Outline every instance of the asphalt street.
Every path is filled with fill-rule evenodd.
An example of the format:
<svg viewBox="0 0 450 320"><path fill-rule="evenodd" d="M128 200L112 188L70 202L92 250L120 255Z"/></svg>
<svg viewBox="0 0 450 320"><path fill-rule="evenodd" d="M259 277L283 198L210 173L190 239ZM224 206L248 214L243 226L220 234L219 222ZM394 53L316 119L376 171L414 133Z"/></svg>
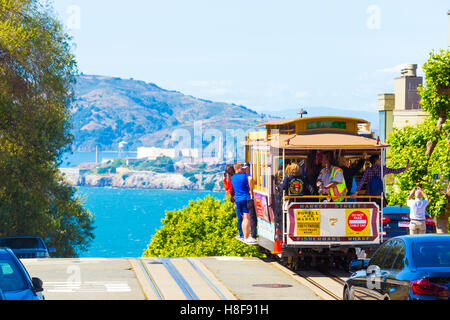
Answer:
<svg viewBox="0 0 450 320"><path fill-rule="evenodd" d="M44 295L47 300L322 300L333 300L333 294L326 294L297 274L276 263L255 258L227 257L179 258L158 258L126 258L108 259L100 258L78 259L22 259L23 263L32 277L39 277L44 283ZM321 274L315 274L316 279L320 279L324 285L333 289L336 296L341 296L342 287Z"/></svg>

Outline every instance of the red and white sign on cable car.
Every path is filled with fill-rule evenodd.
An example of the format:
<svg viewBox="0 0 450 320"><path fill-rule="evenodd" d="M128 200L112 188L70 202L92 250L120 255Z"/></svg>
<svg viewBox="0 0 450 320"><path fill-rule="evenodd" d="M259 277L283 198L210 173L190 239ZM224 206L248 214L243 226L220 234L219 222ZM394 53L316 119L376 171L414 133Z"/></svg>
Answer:
<svg viewBox="0 0 450 320"><path fill-rule="evenodd" d="M349 215L348 220L348 225L353 231L358 232L363 231L367 226L369 222L367 216L364 212L360 211L354 211Z"/></svg>

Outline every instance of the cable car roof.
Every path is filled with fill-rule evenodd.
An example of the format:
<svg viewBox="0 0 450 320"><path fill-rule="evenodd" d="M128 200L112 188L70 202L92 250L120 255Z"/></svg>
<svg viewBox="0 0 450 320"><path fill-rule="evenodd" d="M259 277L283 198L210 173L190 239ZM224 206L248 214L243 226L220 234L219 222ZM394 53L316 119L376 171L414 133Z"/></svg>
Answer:
<svg viewBox="0 0 450 320"><path fill-rule="evenodd" d="M285 119L275 120L271 122L261 124L257 125L257 127L268 126L278 126L299 122L305 122L316 121L325 119L334 120L345 120L354 121L358 123L365 124L369 124L370 122L366 120L358 118L345 117L333 116L320 116L316 117L309 117L301 118Z"/></svg>
<svg viewBox="0 0 450 320"><path fill-rule="evenodd" d="M275 136L274 135L270 141L249 141L244 144L255 146L269 146L282 149L311 149L322 150L349 149L370 150L387 148L390 145L377 141L377 140L358 135L335 133L317 133L313 134L285 135Z"/></svg>

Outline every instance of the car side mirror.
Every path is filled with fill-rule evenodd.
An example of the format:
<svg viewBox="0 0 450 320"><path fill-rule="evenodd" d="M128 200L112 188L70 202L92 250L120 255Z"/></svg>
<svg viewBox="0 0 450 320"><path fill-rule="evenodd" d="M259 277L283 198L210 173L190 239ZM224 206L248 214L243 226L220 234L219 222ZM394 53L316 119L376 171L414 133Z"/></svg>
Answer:
<svg viewBox="0 0 450 320"><path fill-rule="evenodd" d="M349 267L349 271L354 272L359 270L366 269L368 265L369 261L369 259L358 259L350 262Z"/></svg>
<svg viewBox="0 0 450 320"><path fill-rule="evenodd" d="M52 247L50 247L49 249L48 247L48 252L51 253L55 253L56 252L56 248Z"/></svg>
<svg viewBox="0 0 450 320"><path fill-rule="evenodd" d="M41 279L39 278L33 277L32 280L33 290L36 292L42 292L44 290L43 287L43 283Z"/></svg>

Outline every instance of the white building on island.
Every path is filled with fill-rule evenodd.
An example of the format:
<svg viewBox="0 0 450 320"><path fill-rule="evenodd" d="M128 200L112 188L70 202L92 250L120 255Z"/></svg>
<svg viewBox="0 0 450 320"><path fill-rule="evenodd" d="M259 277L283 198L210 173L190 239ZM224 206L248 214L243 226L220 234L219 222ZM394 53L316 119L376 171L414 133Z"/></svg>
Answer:
<svg viewBox="0 0 450 320"><path fill-rule="evenodd" d="M142 147L137 149L137 159L155 160L159 157L168 157L173 159L178 158L190 158L193 162L197 162L201 157L200 153L198 149L191 149L187 148L183 149L171 148Z"/></svg>

